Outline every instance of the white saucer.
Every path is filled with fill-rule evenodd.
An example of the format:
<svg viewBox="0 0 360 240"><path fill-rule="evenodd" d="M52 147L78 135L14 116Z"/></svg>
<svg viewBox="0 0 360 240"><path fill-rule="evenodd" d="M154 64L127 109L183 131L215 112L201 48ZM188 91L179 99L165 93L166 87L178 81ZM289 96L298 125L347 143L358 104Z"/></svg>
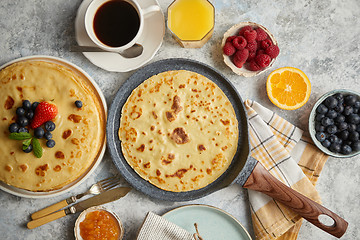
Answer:
<svg viewBox="0 0 360 240"><path fill-rule="evenodd" d="M95 65L105 70L115 72L127 72L139 68L151 60L161 46L165 32L165 20L162 11L156 11L145 19L143 32L138 41L136 41L144 46L143 53L139 56L131 59L125 58L116 53L104 52L83 52L84 56L90 60ZM75 21L75 32L77 43L81 46L95 46L95 45L88 36L85 29L84 19L85 17L85 11L92 0L84 0L79 7ZM156 4L159 5L157 0L141 0L137 2L143 8Z"/></svg>

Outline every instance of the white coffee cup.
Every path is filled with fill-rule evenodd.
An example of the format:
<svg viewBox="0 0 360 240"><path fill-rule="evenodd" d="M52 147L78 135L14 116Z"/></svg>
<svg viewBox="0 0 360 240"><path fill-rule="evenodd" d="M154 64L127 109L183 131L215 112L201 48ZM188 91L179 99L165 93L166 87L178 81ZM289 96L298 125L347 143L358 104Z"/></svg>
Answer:
<svg viewBox="0 0 360 240"><path fill-rule="evenodd" d="M150 15L156 11L160 11L160 7L158 5L154 5L150 6L145 9L141 8L137 1L133 0L93 0L89 5L86 11L85 16L85 28L87 33L89 37L98 47L107 51L114 52L121 52L133 46L137 41L141 35L144 27L144 22L146 17ZM107 45L100 40L97 36L95 32L94 26L94 22L95 16L98 11L100 7L109 2L113 2L114 1L121 1L129 3L137 12L140 22L138 30L136 35L129 42L124 45L115 47Z"/></svg>

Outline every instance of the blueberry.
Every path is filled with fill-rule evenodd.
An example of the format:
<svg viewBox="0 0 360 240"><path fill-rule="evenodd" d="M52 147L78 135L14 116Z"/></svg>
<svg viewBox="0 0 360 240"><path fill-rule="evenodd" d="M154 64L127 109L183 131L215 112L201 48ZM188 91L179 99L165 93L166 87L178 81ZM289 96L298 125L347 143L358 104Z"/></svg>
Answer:
<svg viewBox="0 0 360 240"><path fill-rule="evenodd" d="M330 135L328 138L328 139L331 143L335 143L338 142L338 137L335 135Z"/></svg>
<svg viewBox="0 0 360 240"><path fill-rule="evenodd" d="M328 118L333 119L337 117L338 115L338 113L334 110L332 109L328 111L326 115Z"/></svg>
<svg viewBox="0 0 360 240"><path fill-rule="evenodd" d="M341 148L341 153L345 155L347 155L351 153L352 152L352 148L348 145L343 145Z"/></svg>
<svg viewBox="0 0 360 240"><path fill-rule="evenodd" d="M30 153L31 152L33 148L32 144L31 144L25 149L22 150L26 153Z"/></svg>
<svg viewBox="0 0 360 240"><path fill-rule="evenodd" d="M344 97L342 93L337 93L333 96L338 100L339 103L343 103L344 99Z"/></svg>
<svg viewBox="0 0 360 240"><path fill-rule="evenodd" d="M55 127L55 123L51 121L47 121L45 124L45 129L50 132L54 130L56 126Z"/></svg>
<svg viewBox="0 0 360 240"><path fill-rule="evenodd" d="M30 120L33 118L34 114L35 113L31 110L30 110L26 112L25 117L29 119Z"/></svg>
<svg viewBox="0 0 360 240"><path fill-rule="evenodd" d="M347 121L350 123L356 124L360 123L360 116L357 114L351 114L347 117Z"/></svg>
<svg viewBox="0 0 360 240"><path fill-rule="evenodd" d="M16 110L16 114L19 116L24 116L26 112L24 108L22 107L18 107Z"/></svg>
<svg viewBox="0 0 360 240"><path fill-rule="evenodd" d="M330 96L326 98L324 102L325 106L329 108L330 109L331 109L335 108L338 104L338 100L333 96Z"/></svg>
<svg viewBox="0 0 360 240"><path fill-rule="evenodd" d="M329 134L335 134L337 131L337 127L335 125L331 125L327 127L326 130Z"/></svg>
<svg viewBox="0 0 360 240"><path fill-rule="evenodd" d="M339 138L336 139L338 139L336 143L341 144L339 145L343 145L343 140Z"/></svg>
<svg viewBox="0 0 360 240"><path fill-rule="evenodd" d="M353 142L352 145L351 144L353 150L357 152L358 151L360 151L360 141L355 141L357 142Z"/></svg>
<svg viewBox="0 0 360 240"><path fill-rule="evenodd" d="M321 122L321 120L326 116L323 114L316 114L315 120L319 122Z"/></svg>
<svg viewBox="0 0 360 240"><path fill-rule="evenodd" d="M359 109L360 107L360 101L356 101L353 107Z"/></svg>
<svg viewBox="0 0 360 240"><path fill-rule="evenodd" d="M31 108L31 104L29 100L24 100L22 105L25 110L30 110Z"/></svg>
<svg viewBox="0 0 360 240"><path fill-rule="evenodd" d="M341 122L337 124L338 130L338 131L342 131L347 129L348 128L348 124L345 122Z"/></svg>
<svg viewBox="0 0 360 240"><path fill-rule="evenodd" d="M349 133L349 137L348 138L349 140L354 142L359 140L359 133L355 131L353 131Z"/></svg>
<svg viewBox="0 0 360 240"><path fill-rule="evenodd" d="M34 113L35 111L35 110L39 104L39 102L33 102L33 104L31 105L31 109Z"/></svg>
<svg viewBox="0 0 360 240"><path fill-rule="evenodd" d="M325 131L325 127L319 122L316 122L315 125L315 130L318 132L324 132Z"/></svg>
<svg viewBox="0 0 360 240"><path fill-rule="evenodd" d="M337 143L332 143L330 146L329 150L335 153L336 153L340 152L341 148L341 145Z"/></svg>
<svg viewBox="0 0 360 240"><path fill-rule="evenodd" d="M342 113L344 111L344 107L343 104L339 103L334 109L337 113Z"/></svg>
<svg viewBox="0 0 360 240"><path fill-rule="evenodd" d="M338 132L338 137L343 140L347 140L349 136L349 132L346 130L341 131L339 134Z"/></svg>
<svg viewBox="0 0 360 240"><path fill-rule="evenodd" d="M49 148L53 148L55 145L55 141L51 139L46 142L46 146Z"/></svg>
<svg viewBox="0 0 360 240"><path fill-rule="evenodd" d="M20 127L17 132L19 133L22 132L27 132L28 134L29 130L28 129L24 127Z"/></svg>
<svg viewBox="0 0 360 240"><path fill-rule="evenodd" d="M353 113L356 114L360 113L360 109L358 108L353 108Z"/></svg>
<svg viewBox="0 0 360 240"><path fill-rule="evenodd" d="M77 108L81 108L83 105L82 101L78 100L76 102L75 100L75 105Z"/></svg>
<svg viewBox="0 0 360 240"><path fill-rule="evenodd" d="M344 122L346 119L344 115L339 114L334 120L336 121L334 122L341 123L339 122Z"/></svg>
<svg viewBox="0 0 360 240"><path fill-rule="evenodd" d="M356 98L354 95L347 95L346 97L345 95L344 101L345 99L345 103L347 106L351 106L355 105L357 99Z"/></svg>
<svg viewBox="0 0 360 240"><path fill-rule="evenodd" d="M356 131L360 133L360 125L359 123L356 127Z"/></svg>
<svg viewBox="0 0 360 240"><path fill-rule="evenodd" d="M20 126L16 123L12 123L12 125L11 123L8 129L10 133L13 133L18 131L19 127Z"/></svg>
<svg viewBox="0 0 360 240"><path fill-rule="evenodd" d="M355 124L350 123L349 125L348 123L348 131L351 132L356 131L357 127Z"/></svg>
<svg viewBox="0 0 360 240"><path fill-rule="evenodd" d="M324 146L326 148L330 147L331 143L329 140L325 139L325 140L321 142L322 146Z"/></svg>
<svg viewBox="0 0 360 240"><path fill-rule="evenodd" d="M346 106L344 109L343 113L346 117L347 116L353 113L353 108L350 106Z"/></svg>
<svg viewBox="0 0 360 240"><path fill-rule="evenodd" d="M51 132L48 132L48 131L44 133L44 137L46 140L50 140L52 137L52 136Z"/></svg>
<svg viewBox="0 0 360 240"><path fill-rule="evenodd" d="M43 137L45 132L43 128L41 127L39 127L35 129L34 131L34 135L36 138L40 138L39 139Z"/></svg>
<svg viewBox="0 0 360 240"><path fill-rule="evenodd" d="M327 117L323 118L321 122L322 124L322 125L326 127L334 124L334 121L331 119Z"/></svg>
<svg viewBox="0 0 360 240"><path fill-rule="evenodd" d="M26 117L22 116L18 118L17 123L22 127L24 127L28 125L29 123L29 121Z"/></svg>
<svg viewBox="0 0 360 240"><path fill-rule="evenodd" d="M317 110L316 108L317 113L322 114L326 114L328 112L328 108L323 104L320 104L317 108Z"/></svg>
<svg viewBox="0 0 360 240"><path fill-rule="evenodd" d="M352 146L353 142L349 140L345 140L344 142L343 140L343 145L347 145Z"/></svg>
<svg viewBox="0 0 360 240"><path fill-rule="evenodd" d="M325 140L326 138L326 134L323 132L317 132L315 135L316 139L321 142Z"/></svg>

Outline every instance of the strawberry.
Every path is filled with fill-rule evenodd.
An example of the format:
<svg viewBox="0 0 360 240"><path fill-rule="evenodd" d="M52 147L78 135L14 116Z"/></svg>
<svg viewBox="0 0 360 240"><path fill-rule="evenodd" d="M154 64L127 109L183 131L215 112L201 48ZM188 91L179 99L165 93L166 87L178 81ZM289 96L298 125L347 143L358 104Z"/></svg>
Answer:
<svg viewBox="0 0 360 240"><path fill-rule="evenodd" d="M46 102L42 102L36 107L34 116L30 126L33 129L37 128L42 125L42 124L55 118L58 112L56 105Z"/></svg>

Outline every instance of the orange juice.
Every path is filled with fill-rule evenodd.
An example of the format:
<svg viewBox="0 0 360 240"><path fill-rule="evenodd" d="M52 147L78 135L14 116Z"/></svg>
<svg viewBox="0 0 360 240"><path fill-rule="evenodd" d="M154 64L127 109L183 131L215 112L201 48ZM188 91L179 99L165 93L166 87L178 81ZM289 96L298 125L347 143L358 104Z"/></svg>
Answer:
<svg viewBox="0 0 360 240"><path fill-rule="evenodd" d="M177 38L181 41L200 41L207 37L206 41L210 38L213 31L214 23L214 7L209 1L205 0L176 0L169 6L168 11L168 27Z"/></svg>

